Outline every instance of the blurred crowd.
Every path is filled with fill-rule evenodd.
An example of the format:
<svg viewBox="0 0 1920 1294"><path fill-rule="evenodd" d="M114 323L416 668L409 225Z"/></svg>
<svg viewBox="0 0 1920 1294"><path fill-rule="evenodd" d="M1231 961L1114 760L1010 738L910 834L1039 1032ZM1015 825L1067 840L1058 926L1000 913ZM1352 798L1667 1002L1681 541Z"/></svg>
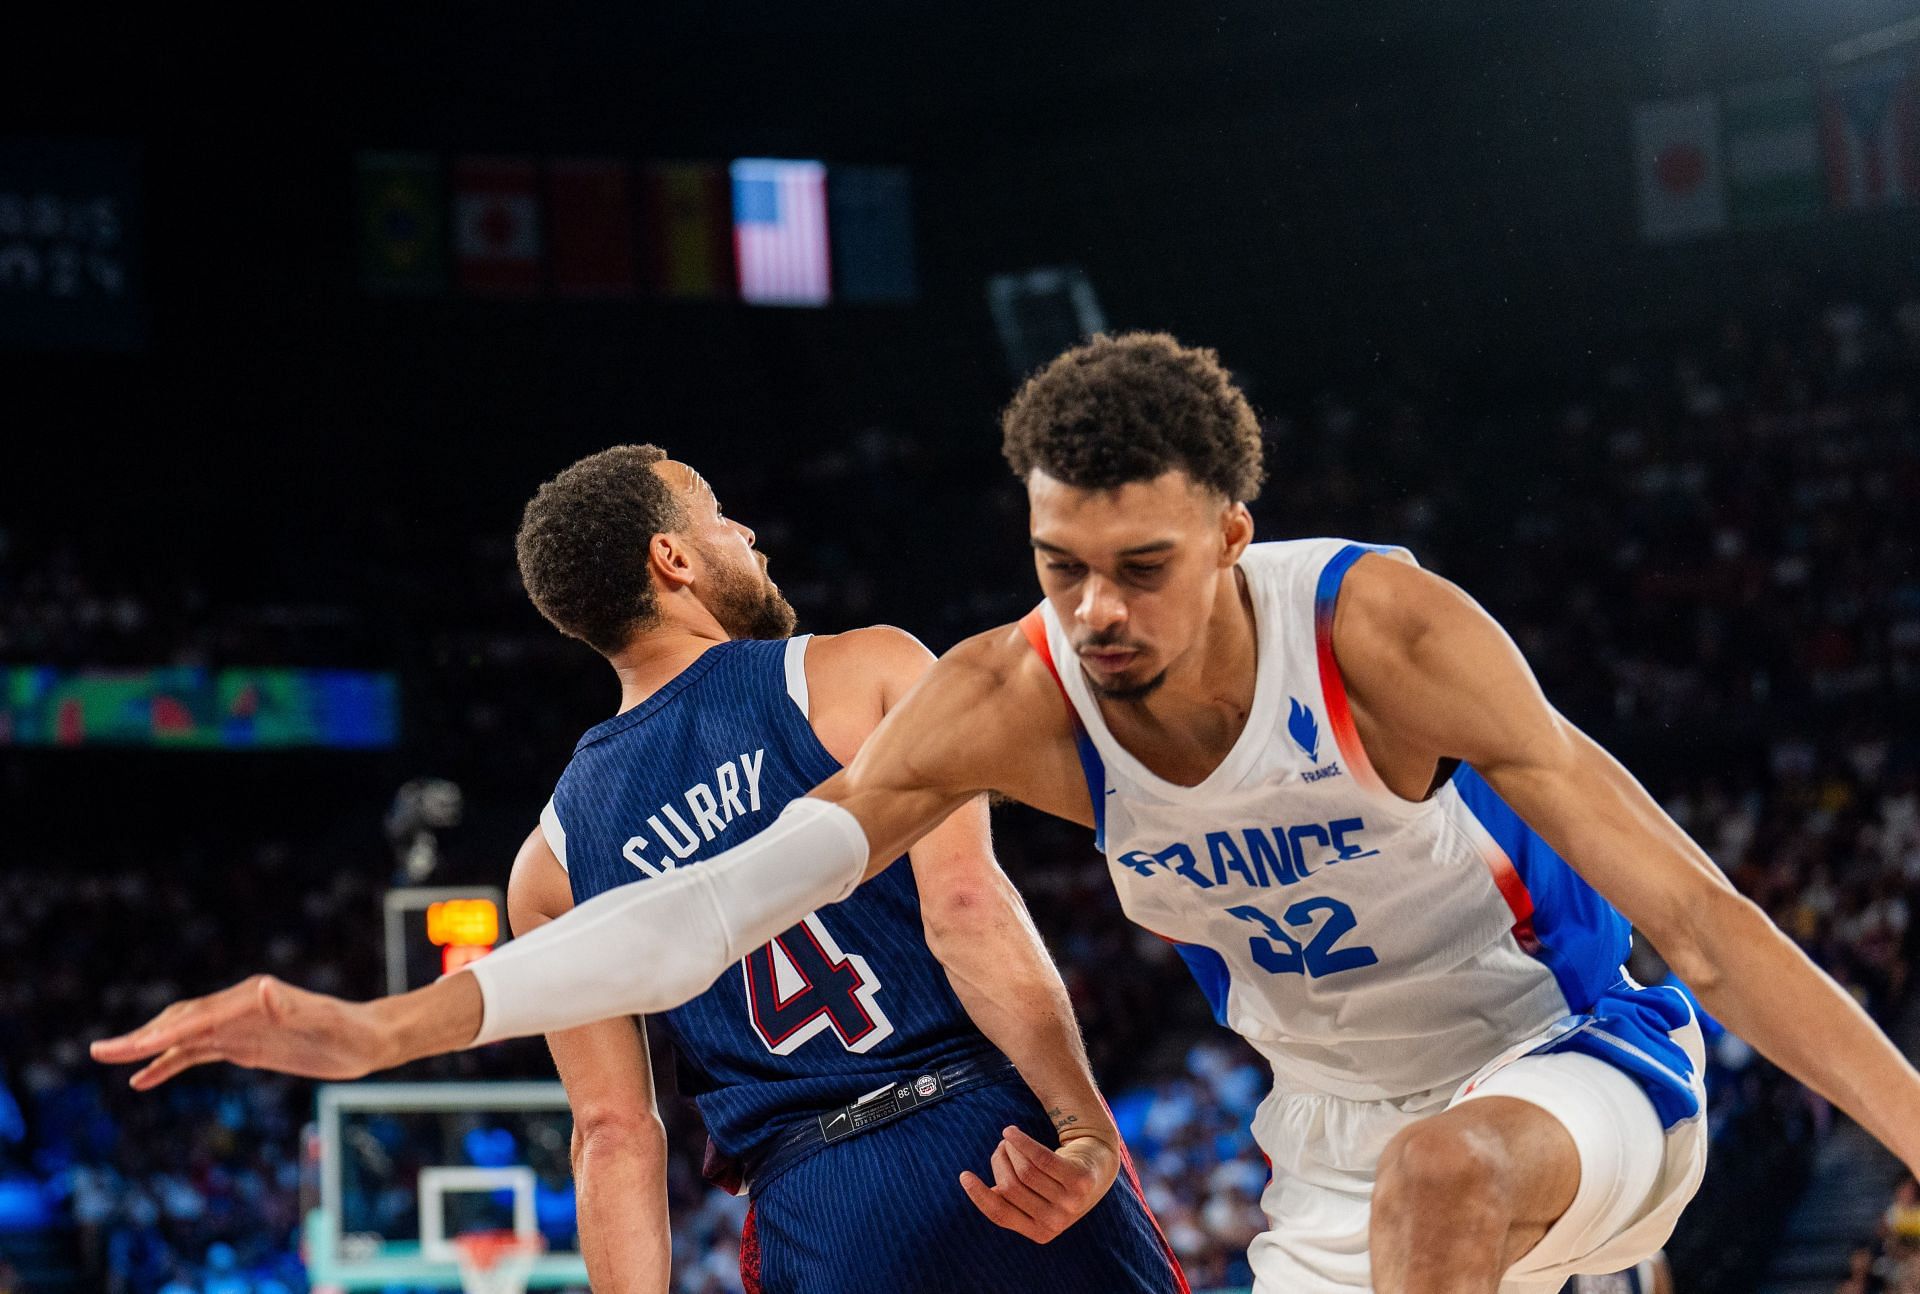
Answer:
<svg viewBox="0 0 1920 1294"><path fill-rule="evenodd" d="M1920 1182L1908 1175L1898 1185L1881 1218L1877 1233L1871 1240L1856 1247L1851 1254L1845 1279L1837 1286L1836 1294L1913 1294L1920 1289Z"/></svg>
<svg viewBox="0 0 1920 1294"><path fill-rule="evenodd" d="M1567 710L1589 717L1687 723L1920 690L1920 588L1910 518L1920 503L1920 301L1871 310L1850 302L1723 326L1711 336L1643 341L1572 390L1466 404L1415 376L1263 407L1270 439L1268 485L1254 509L1262 537L1327 534L1403 544L1501 613ZM416 535L397 517L373 527L421 556L236 601L206 568L141 552L90 550L84 538L0 532L0 660L59 664L334 663L430 666L456 659L513 668L568 656L527 608L511 572L510 514L481 535ZM759 457L702 463L698 437L667 445L707 469L730 513L751 524L805 626L828 630L885 620L908 625L937 648L1021 612L1033 601L1021 490L991 451L991 430L960 436L871 426L791 462Z"/></svg>
<svg viewBox="0 0 1920 1294"><path fill-rule="evenodd" d="M1920 511L1920 306L1872 311L1843 304L1769 328L1744 323L1603 364L1591 386L1543 406L1462 410L1409 382L1270 411L1271 479L1257 512L1265 536L1329 533L1404 544L1479 597L1511 628L1560 708L1620 747L1658 796L1732 878L1880 1017L1905 1004L1920 888L1920 755L1902 719L1920 692L1920 575L1913 519ZM0 873L0 1240L36 1226L71 1225L87 1279L116 1294L277 1294L305 1287L297 1256L307 1084L212 1071L137 1098L85 1059L85 1041L252 967L353 997L380 991L379 896L391 878L384 859L343 868L338 841L249 836L238 824L161 858L117 837L79 861L50 856ZM188 580L137 584L82 546L0 535L0 664L361 663L385 643L409 693L408 756L537 802L575 736L612 697L595 668L521 606L502 534L457 546L451 567L388 571L380 635L365 612L291 600L234 606ZM1015 810L1000 817L1000 849L1056 953L1153 1203L1198 1289L1242 1284L1267 1170L1246 1128L1267 1081L1252 1052L1214 1027L1177 957L1124 922L1084 834ZM756 466L708 465L729 511L753 525L806 625L828 630L883 618L912 627L936 646L1016 614L1034 598L1020 534L1023 498L999 465L875 428L800 467L802 490ZM735 1291L741 1203L698 1180L698 1122L670 1098L677 1288L687 1294ZM1746 1130L1742 1109L1814 1104L1729 1037L1715 1049L1715 1128ZM1920 1190L1909 1183L1845 1291L1897 1289L1920 1246ZM550 1074L537 1043L424 1064L415 1077ZM481 852L502 870L516 838L474 826ZM951 535L978 536L954 562Z"/></svg>
<svg viewBox="0 0 1920 1294"><path fill-rule="evenodd" d="M71 871L52 858L0 874L0 903L10 915L0 931L0 1115L0 1183L11 1229L62 1220L77 1228L78 1257L90 1286L120 1294L281 1294L306 1288L296 1249L303 1181L303 1127L311 1118L311 1085L273 1075L210 1071L141 1096L87 1058L89 1040L136 1024L175 997L232 983L242 968L257 967L310 987L364 998L380 990L382 872L340 868L338 854L275 843L168 859L165 867L129 863ZM544 1059L534 1043L435 1061L417 1077L501 1077L526 1073Z"/></svg>
<svg viewBox="0 0 1920 1294"><path fill-rule="evenodd" d="M1879 313L1838 305L1766 330L1731 321L1711 340L1685 339L1606 363L1589 386L1560 403L1467 413L1384 392L1359 401L1328 397L1314 410L1280 421L1262 515L1267 533L1332 533L1403 544L1486 603L1510 627L1561 707L1591 724L1612 719L1687 725L1798 714L1808 702L1865 702L1868 709L1920 690L1920 578L1912 519L1920 504L1920 304Z"/></svg>

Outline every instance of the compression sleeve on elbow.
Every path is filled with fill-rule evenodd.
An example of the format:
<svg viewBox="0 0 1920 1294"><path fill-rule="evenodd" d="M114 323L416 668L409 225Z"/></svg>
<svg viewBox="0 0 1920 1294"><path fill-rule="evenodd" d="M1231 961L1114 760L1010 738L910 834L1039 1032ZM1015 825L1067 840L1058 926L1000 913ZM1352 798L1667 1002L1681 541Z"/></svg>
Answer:
<svg viewBox="0 0 1920 1294"><path fill-rule="evenodd" d="M472 1045L577 1027L604 1018L662 1012L680 1005L706 990L727 968L822 906L848 897L860 882L870 851L860 822L842 806L811 797L793 801L765 831L731 850L658 878L621 886L597 896L468 966L483 994L483 1019Z"/></svg>

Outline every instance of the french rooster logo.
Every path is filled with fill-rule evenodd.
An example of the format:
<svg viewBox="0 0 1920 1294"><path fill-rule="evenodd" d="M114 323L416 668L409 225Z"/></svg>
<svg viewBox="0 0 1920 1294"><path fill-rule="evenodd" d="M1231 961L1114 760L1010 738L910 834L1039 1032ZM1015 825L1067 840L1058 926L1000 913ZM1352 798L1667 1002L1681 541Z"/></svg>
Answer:
<svg viewBox="0 0 1920 1294"><path fill-rule="evenodd" d="M1291 706L1287 727L1291 737L1313 763L1318 764L1319 728L1313 712L1296 698L1290 698Z"/></svg>

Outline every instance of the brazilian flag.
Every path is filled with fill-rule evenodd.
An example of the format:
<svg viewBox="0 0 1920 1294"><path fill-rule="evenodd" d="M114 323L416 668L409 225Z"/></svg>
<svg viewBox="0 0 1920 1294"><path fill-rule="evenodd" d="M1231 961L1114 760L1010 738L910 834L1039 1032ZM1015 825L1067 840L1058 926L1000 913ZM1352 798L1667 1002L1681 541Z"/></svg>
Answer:
<svg viewBox="0 0 1920 1294"><path fill-rule="evenodd" d="M443 177L439 160L431 155L369 151L358 156L358 210L361 277L365 290L378 293L434 294L444 291L447 279L446 214Z"/></svg>

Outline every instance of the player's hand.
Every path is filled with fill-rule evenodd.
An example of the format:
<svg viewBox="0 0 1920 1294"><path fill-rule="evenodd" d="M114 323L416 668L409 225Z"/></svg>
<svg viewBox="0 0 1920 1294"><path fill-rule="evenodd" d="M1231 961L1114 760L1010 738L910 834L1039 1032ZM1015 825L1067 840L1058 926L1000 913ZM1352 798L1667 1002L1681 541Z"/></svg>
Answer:
<svg viewBox="0 0 1920 1294"><path fill-rule="evenodd" d="M991 1221L1043 1245L1062 1233L1101 1200L1117 1176L1119 1157L1116 1147L1097 1135L1082 1134L1065 1141L1059 1150L1050 1149L1015 1126L1007 1126L991 1160L995 1185L989 1187L973 1172L962 1172L960 1181L969 1198Z"/></svg>
<svg viewBox="0 0 1920 1294"><path fill-rule="evenodd" d="M151 1060L129 1080L135 1090L150 1090L191 1067L217 1061L323 1079L353 1079L392 1063L377 1017L368 1006L300 989L266 975L257 975L218 993L173 1003L139 1029L92 1044L92 1058L107 1065Z"/></svg>

